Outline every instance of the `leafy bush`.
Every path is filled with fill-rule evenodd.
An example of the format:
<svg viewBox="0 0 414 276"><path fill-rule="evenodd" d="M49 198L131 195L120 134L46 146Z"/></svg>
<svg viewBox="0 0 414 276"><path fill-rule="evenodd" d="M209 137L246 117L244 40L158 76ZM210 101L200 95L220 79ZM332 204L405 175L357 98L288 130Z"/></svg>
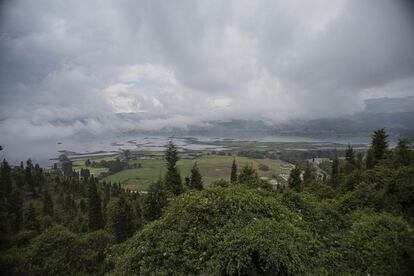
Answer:
<svg viewBox="0 0 414 276"><path fill-rule="evenodd" d="M349 230L345 233L340 241L340 250L344 256L340 266L346 266L342 269L353 274L386 275L410 275L414 267L414 235L412 227L400 217L396 217L387 213L375 213L360 210L351 215L352 224Z"/></svg>
<svg viewBox="0 0 414 276"><path fill-rule="evenodd" d="M219 187L213 187L200 192L187 192L174 200L160 219L148 225L125 244L123 251L123 255L114 259L117 274L206 274L259 273L279 271L281 273L304 273L311 270L314 262L316 240L301 219L300 215L286 208L274 193L262 190L249 188L241 184L227 188Z"/></svg>
<svg viewBox="0 0 414 276"><path fill-rule="evenodd" d="M7 272L7 275L73 275L81 273L86 274L102 274L105 272L104 261L106 255L106 251L114 242L112 236L102 230L94 232L81 236L75 234L61 226L54 226L49 228L33 240L28 247L20 248L13 247L1 255L0 262L1 271Z"/></svg>

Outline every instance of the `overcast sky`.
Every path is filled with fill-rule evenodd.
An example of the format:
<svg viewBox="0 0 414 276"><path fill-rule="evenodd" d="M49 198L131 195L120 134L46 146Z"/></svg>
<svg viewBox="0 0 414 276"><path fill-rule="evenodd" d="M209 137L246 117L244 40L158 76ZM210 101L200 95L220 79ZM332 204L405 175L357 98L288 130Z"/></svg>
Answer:
<svg viewBox="0 0 414 276"><path fill-rule="evenodd" d="M32 139L67 137L86 130L96 133L126 129L154 129L166 126L184 126L210 120L241 119L262 119L273 123L295 118L310 118L339 116L364 110L363 98L414 96L414 13L409 1L387 0L344 0L216 1L197 1L191 0L173 1L37 0L7 0L0 3L0 132L3 140L23 135ZM138 122L120 119L112 114L127 112L137 113Z"/></svg>

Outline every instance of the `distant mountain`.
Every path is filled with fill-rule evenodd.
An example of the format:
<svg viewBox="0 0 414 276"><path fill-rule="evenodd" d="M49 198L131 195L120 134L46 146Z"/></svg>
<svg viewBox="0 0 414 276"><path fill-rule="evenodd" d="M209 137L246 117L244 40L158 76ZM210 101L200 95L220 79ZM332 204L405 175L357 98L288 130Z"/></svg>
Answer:
<svg viewBox="0 0 414 276"><path fill-rule="evenodd" d="M333 134L371 133L374 130L385 127L389 133L396 135L414 136L414 112L377 113L368 112L364 112L349 116L338 118L327 118L311 120L307 120L293 121L283 125L276 126L276 129L280 131L293 134L310 135Z"/></svg>
<svg viewBox="0 0 414 276"><path fill-rule="evenodd" d="M268 124L262 121L244 120L212 121L206 122L202 125L193 125L186 128L166 128L156 131L157 134L180 135L191 135L246 138L254 136L277 135L288 135L312 137L322 137L342 135L370 135L374 130L385 127L388 133L394 136L414 136L414 112L376 113L368 112L364 112L349 116L338 118L325 118L309 120L294 120L281 124Z"/></svg>
<svg viewBox="0 0 414 276"><path fill-rule="evenodd" d="M366 108L366 112L375 113L386 113L405 112L409 112L414 111L414 95L409 97L395 98L390 98L382 97L384 98L371 99L365 100Z"/></svg>
<svg viewBox="0 0 414 276"><path fill-rule="evenodd" d="M335 118L329 118L292 120L284 123L271 123L258 120L238 120L240 119L228 120L206 121L201 123L188 126L178 127L165 127L161 129L153 130L143 130L139 128L139 122L145 119L146 114L128 113L121 113L115 114L115 122L120 125L127 124L132 128L124 132L133 133L148 134L171 135L178 135L183 136L188 135L246 138L270 135L279 135L284 134L289 135L313 137L322 137L342 135L370 135L373 130L385 127L390 134L394 136L409 136L414 137L414 97L405 97L403 98L384 98L370 99L365 101L366 107L366 111L357 114ZM106 118L101 118L103 126L106 122ZM67 122L59 122L60 126ZM131 127L136 124L137 128Z"/></svg>
<svg viewBox="0 0 414 276"><path fill-rule="evenodd" d="M365 100L366 108L365 112L358 113L353 115L336 118L324 118L308 120L304 119L300 120L292 120L286 123L272 124L267 124L261 121L235 120L209 122L205 125L201 126L192 126L185 130L173 129L168 130L180 133L185 133L193 135L197 134L222 135L236 135L247 136L252 133L265 135L272 134L282 134L306 136L346 135L359 134L368 134L377 129L385 127L389 133L395 136L414 136L414 97L406 97L402 98L382 98Z"/></svg>

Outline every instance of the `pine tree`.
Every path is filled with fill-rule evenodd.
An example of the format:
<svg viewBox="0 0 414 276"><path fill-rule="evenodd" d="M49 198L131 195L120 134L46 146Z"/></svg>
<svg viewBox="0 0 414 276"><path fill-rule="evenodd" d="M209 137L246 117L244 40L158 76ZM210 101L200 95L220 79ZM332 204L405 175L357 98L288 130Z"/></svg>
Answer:
<svg viewBox="0 0 414 276"><path fill-rule="evenodd" d="M355 160L355 154L353 148L349 143L345 152L345 159L346 161L345 168L344 168L346 173L348 173L352 172L355 168L356 163Z"/></svg>
<svg viewBox="0 0 414 276"><path fill-rule="evenodd" d="M129 161L131 157L131 153L130 150L126 150L122 153L124 153L125 160L128 161Z"/></svg>
<svg viewBox="0 0 414 276"><path fill-rule="evenodd" d="M32 173L33 165L31 159L28 159L26 163L25 174L25 181L29 191L31 192L33 196L36 195L35 186L35 185Z"/></svg>
<svg viewBox="0 0 414 276"><path fill-rule="evenodd" d="M300 169L296 166L291 170L288 180L288 187L293 190L297 192L301 192L303 190L301 177L301 173Z"/></svg>
<svg viewBox="0 0 414 276"><path fill-rule="evenodd" d="M53 201L50 195L47 191L45 191L43 197L43 214L44 216L48 216L53 217L54 214L54 210ZM62 202L63 204L63 199Z"/></svg>
<svg viewBox="0 0 414 276"><path fill-rule="evenodd" d="M87 159L85 162L85 166L87 167L91 166L91 162L90 159Z"/></svg>
<svg viewBox="0 0 414 276"><path fill-rule="evenodd" d="M372 137L371 148L373 151L373 155L375 164L380 160L385 158L385 156L388 146L387 138L388 136L386 133L384 128L374 131L374 133Z"/></svg>
<svg viewBox="0 0 414 276"><path fill-rule="evenodd" d="M309 162L307 162L307 164L303 177L303 184L306 186L312 183L316 178L315 174L311 168L309 164Z"/></svg>
<svg viewBox="0 0 414 276"><path fill-rule="evenodd" d="M238 176L238 182L245 184L248 184L256 182L258 178L257 171L250 165L246 164L241 170L239 175Z"/></svg>
<svg viewBox="0 0 414 276"><path fill-rule="evenodd" d="M37 213L35 208L32 203L30 203L27 209L27 211L25 217L25 229L35 231L39 231L40 229L40 222L38 219Z"/></svg>
<svg viewBox="0 0 414 276"><path fill-rule="evenodd" d="M23 198L22 193L21 191L17 189L13 189L10 195L9 202L9 210L8 210L10 226L14 234L18 232L22 229L23 225Z"/></svg>
<svg viewBox="0 0 414 276"><path fill-rule="evenodd" d="M167 193L164 188L163 181L159 180L156 182L151 184L149 188L148 192L144 200L143 208L143 212L144 218L148 221L152 221L160 217L162 213L163 208L167 206L168 201L167 200Z"/></svg>
<svg viewBox="0 0 414 276"><path fill-rule="evenodd" d="M350 166L354 166L355 164L355 156L353 148L350 144L348 144L347 149L345 151L345 158L347 162L348 165Z"/></svg>
<svg viewBox="0 0 414 276"><path fill-rule="evenodd" d="M411 164L411 152L409 144L407 140L402 138L400 138L398 144L395 149L394 152L394 162L398 167L398 165L407 166Z"/></svg>
<svg viewBox="0 0 414 276"><path fill-rule="evenodd" d="M34 167L33 164L32 160L29 158L26 162L26 167L29 167L31 169Z"/></svg>
<svg viewBox="0 0 414 276"><path fill-rule="evenodd" d="M237 172L237 166L235 158L234 157L231 169L230 183L234 183L237 182L237 177L238 179Z"/></svg>
<svg viewBox="0 0 414 276"><path fill-rule="evenodd" d="M143 225L144 224L143 217L143 212L142 199L139 193L135 193L132 197L133 208L135 212L135 216L134 214L135 220L135 229L140 229Z"/></svg>
<svg viewBox="0 0 414 276"><path fill-rule="evenodd" d="M191 176L186 176L184 179L184 186L187 188L191 188L190 185L190 180L191 182L190 177Z"/></svg>
<svg viewBox="0 0 414 276"><path fill-rule="evenodd" d="M190 182L189 184L191 189L201 190L203 189L203 185L202 176L197 166L197 162L195 162L191 170Z"/></svg>
<svg viewBox="0 0 414 276"><path fill-rule="evenodd" d="M173 144L171 140L168 145L165 153L165 157L167 168L167 172L164 179L165 183L165 188L166 190L174 195L178 195L182 193L184 189L182 184L181 177L178 171L176 164L179 159L177 150L174 144Z"/></svg>
<svg viewBox="0 0 414 276"><path fill-rule="evenodd" d="M100 229L102 229L104 225L103 220L103 218L101 206L101 202L97 189L95 181L96 180L92 177L91 177L88 184L88 209L89 229L92 231Z"/></svg>
<svg viewBox="0 0 414 276"><path fill-rule="evenodd" d="M339 160L337 156L335 156L334 160L333 158L331 173L331 185L334 189L335 188L338 186L339 182Z"/></svg>
<svg viewBox="0 0 414 276"><path fill-rule="evenodd" d="M80 172L80 176L85 179L88 179L89 178L91 174L90 175L90 170L88 169L81 168Z"/></svg>
<svg viewBox="0 0 414 276"><path fill-rule="evenodd" d="M358 152L356 157L356 161L355 163L357 164L355 164L358 169L362 169L363 165L363 153L359 152Z"/></svg>
<svg viewBox="0 0 414 276"><path fill-rule="evenodd" d="M84 199L82 198L79 203L79 207L82 213L85 213L87 209L87 207Z"/></svg>
<svg viewBox="0 0 414 276"><path fill-rule="evenodd" d="M124 196L121 196L119 199L113 200L109 203L108 210L108 217L107 222L108 220L107 226L112 234L113 234L115 238L118 243L122 242L131 237L135 230L134 223L134 213L130 202L126 200Z"/></svg>
<svg viewBox="0 0 414 276"><path fill-rule="evenodd" d="M372 169L375 165L375 163L373 151L374 150L370 149L367 152L366 157L366 161L365 159L366 164L366 168L368 169Z"/></svg>
<svg viewBox="0 0 414 276"><path fill-rule="evenodd" d="M16 185L19 189L23 189L25 182L24 169L19 168L19 169L14 172L17 172L13 175L14 181Z"/></svg>
<svg viewBox="0 0 414 276"><path fill-rule="evenodd" d="M4 240L3 239L3 236L10 234L11 230L10 224L9 221L9 207L4 197L2 196L0 196L0 241ZM1 241L0 243L1 245Z"/></svg>
<svg viewBox="0 0 414 276"><path fill-rule="evenodd" d="M8 197L10 194L12 190L12 186L11 169L7 161L4 159L1 165L0 170L0 196L3 196L1 195Z"/></svg>

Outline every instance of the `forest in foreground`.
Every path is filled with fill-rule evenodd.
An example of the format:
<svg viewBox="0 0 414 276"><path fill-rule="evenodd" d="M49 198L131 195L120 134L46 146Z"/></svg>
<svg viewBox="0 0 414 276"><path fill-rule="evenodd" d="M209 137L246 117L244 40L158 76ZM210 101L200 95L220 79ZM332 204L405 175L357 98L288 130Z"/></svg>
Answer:
<svg viewBox="0 0 414 276"><path fill-rule="evenodd" d="M0 166L0 271L2 275L235 275L414 275L414 153L407 141L401 138L396 148L389 148L385 131L381 129L374 132L369 150L357 153L350 144L344 155L333 158L329 177L320 178L309 165L304 171L297 167L292 169L286 186L272 187L269 182L258 177L256 170L248 165L240 168L234 161L229 177L203 186L203 178L195 162L188 177L182 178L177 167L179 155L173 142L167 145L164 158L166 171L162 178L150 185L147 193L136 193L123 189L119 184L100 181L86 171L66 177L60 169L43 169L29 160L19 166L10 166L5 159Z"/></svg>

